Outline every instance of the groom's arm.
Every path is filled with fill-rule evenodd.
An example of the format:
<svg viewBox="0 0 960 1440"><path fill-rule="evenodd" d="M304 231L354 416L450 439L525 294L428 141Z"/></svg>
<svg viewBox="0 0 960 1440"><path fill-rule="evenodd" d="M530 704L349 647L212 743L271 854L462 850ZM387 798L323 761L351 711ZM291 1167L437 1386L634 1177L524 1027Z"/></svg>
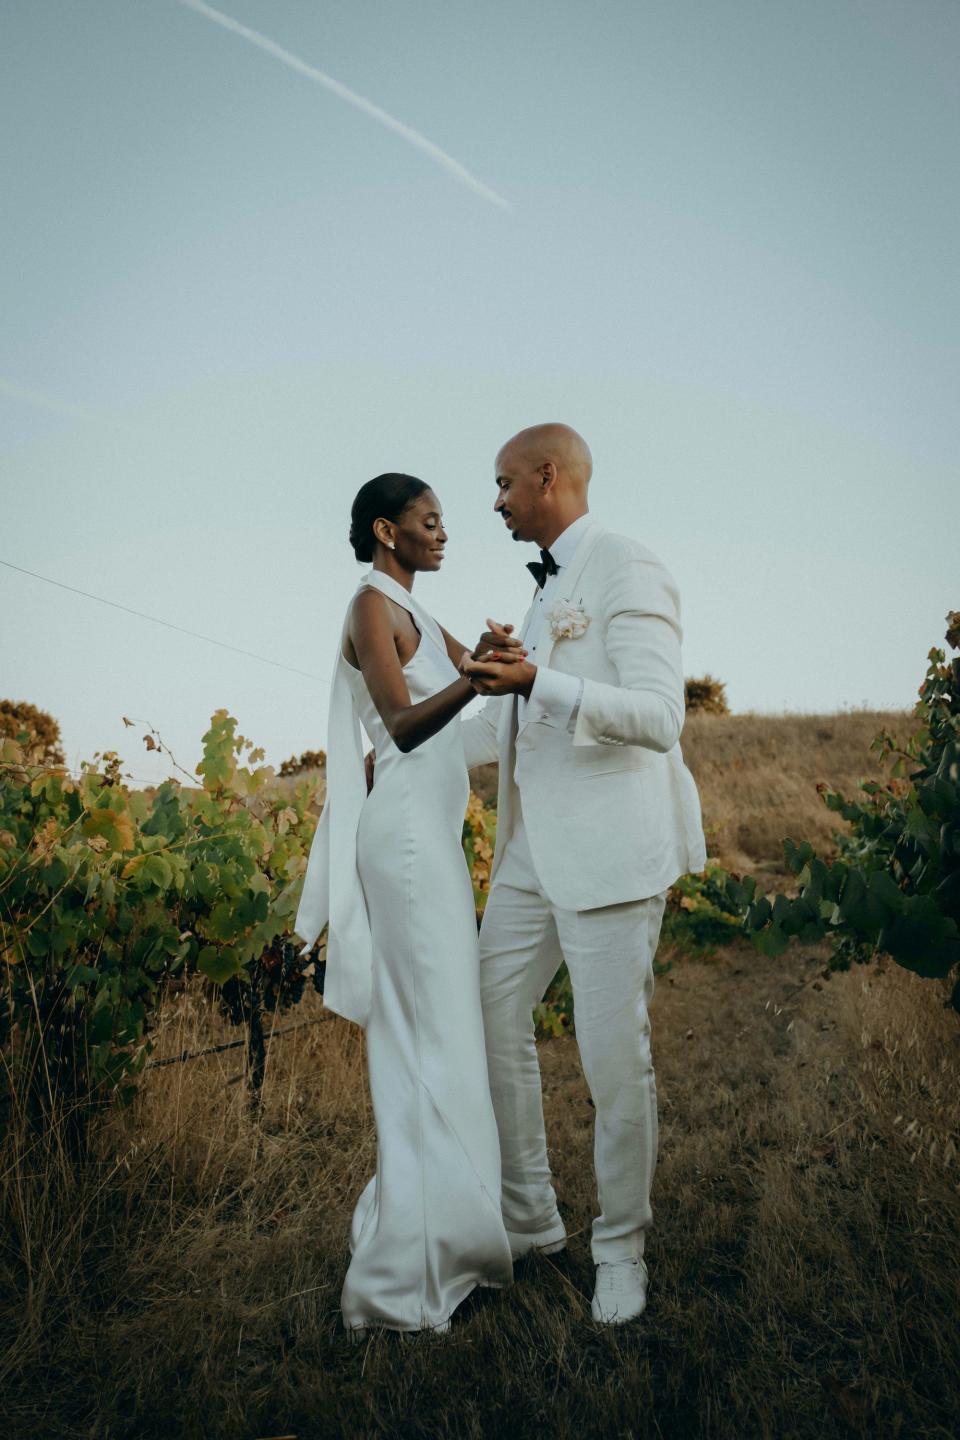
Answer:
<svg viewBox="0 0 960 1440"><path fill-rule="evenodd" d="M603 683L586 678L573 736L573 744L628 744L666 753L678 741L684 720L684 688L680 646L682 637L678 590L670 574L656 561L631 556L613 570L607 584L600 616L595 618L605 625L605 643L609 659L617 672L618 684Z"/></svg>
<svg viewBox="0 0 960 1440"><path fill-rule="evenodd" d="M460 722L468 769L482 764L496 762L499 758L498 731L501 697L489 698L480 713ZM513 624L505 625L488 620L489 629L483 633L472 655L480 656L493 649L518 650L522 647L519 638L513 635ZM451 660L459 667L464 648L441 627Z"/></svg>
<svg viewBox="0 0 960 1440"><path fill-rule="evenodd" d="M671 749L679 738L684 716L684 690L680 649L681 633L677 587L671 576L656 559L628 552L612 564L600 603L592 609L591 624L601 627L608 657L617 675L617 684L583 678L579 695L580 677L526 662L508 665L479 662L465 668L479 692L508 698L514 690L540 709L540 717L572 732L573 745L607 744L635 745L661 752Z"/></svg>
<svg viewBox="0 0 960 1440"><path fill-rule="evenodd" d="M502 697L491 697L477 714L461 721L461 732L463 737L467 768L470 769L482 764L496 762L499 758L498 727L500 708L503 703L512 702L512 696Z"/></svg>

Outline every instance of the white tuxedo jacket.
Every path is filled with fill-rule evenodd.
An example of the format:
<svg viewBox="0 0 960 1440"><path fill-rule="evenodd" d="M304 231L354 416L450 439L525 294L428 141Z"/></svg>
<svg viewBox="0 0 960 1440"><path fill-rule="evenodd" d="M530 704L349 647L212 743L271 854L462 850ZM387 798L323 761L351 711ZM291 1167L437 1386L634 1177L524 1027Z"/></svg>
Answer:
<svg viewBox="0 0 960 1440"><path fill-rule="evenodd" d="M538 701L536 684L519 727L515 696L491 697L478 715L461 721L468 767L499 760L498 834L492 874L494 878L517 818L519 798L533 860L547 898L559 908L583 910L651 897L669 887L681 874L702 869L706 858L698 793L678 746L685 712L679 598L674 580L655 556L641 544L591 523L561 577L558 602L581 608L589 623L579 637L554 639L548 624L537 663L584 680L583 694L573 734Z"/></svg>

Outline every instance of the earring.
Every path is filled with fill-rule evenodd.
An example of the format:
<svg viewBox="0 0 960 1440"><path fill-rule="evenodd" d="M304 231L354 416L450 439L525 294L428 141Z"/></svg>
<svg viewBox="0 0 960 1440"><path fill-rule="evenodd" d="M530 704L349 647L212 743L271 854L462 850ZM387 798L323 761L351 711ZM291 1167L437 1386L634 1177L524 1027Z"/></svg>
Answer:
<svg viewBox="0 0 960 1440"><path fill-rule="evenodd" d="M387 542L387 546L391 551L395 551L396 546L394 542Z"/></svg>

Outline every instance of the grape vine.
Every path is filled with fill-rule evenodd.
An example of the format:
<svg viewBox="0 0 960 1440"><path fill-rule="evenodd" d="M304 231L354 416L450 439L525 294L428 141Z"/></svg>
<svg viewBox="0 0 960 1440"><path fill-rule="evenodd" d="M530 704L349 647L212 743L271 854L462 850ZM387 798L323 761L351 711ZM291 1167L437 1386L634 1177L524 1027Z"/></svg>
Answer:
<svg viewBox="0 0 960 1440"><path fill-rule="evenodd" d="M960 657L947 661L944 650L932 649L914 713L917 727L903 749L887 733L877 736L873 748L890 764L888 783L863 782L860 798L852 799L819 785L824 803L850 826L848 833L837 835L838 857L823 860L808 842L784 841L785 860L796 878L798 894L765 896L751 877L719 876L724 910L740 914L742 929L761 953L778 956L793 937L809 943L827 938L834 944L832 964L837 969L882 953L921 976L939 979L954 977L950 1002L960 1011L960 873ZM960 612L950 612L946 639L953 648L960 648Z"/></svg>

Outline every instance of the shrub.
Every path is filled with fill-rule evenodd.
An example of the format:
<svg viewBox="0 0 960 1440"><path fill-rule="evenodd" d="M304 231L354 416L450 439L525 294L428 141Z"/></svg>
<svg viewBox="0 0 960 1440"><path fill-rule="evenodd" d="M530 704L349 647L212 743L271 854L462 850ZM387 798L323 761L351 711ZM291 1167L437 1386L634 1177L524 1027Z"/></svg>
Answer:
<svg viewBox="0 0 960 1440"><path fill-rule="evenodd" d="M292 756L280 764L279 775L283 777L293 777L308 771L325 768L326 762L326 752L322 750L309 750L304 752L298 757Z"/></svg>
<svg viewBox="0 0 960 1440"><path fill-rule="evenodd" d="M62 767L65 763L59 723L50 714L27 702L15 702L3 699L0 703L0 739L6 738L16 742L23 757L29 764L52 767Z"/></svg>
<svg viewBox="0 0 960 1440"><path fill-rule="evenodd" d="M732 903L727 892L727 882L731 877L716 861L708 860L703 873L683 875L669 891L662 926L662 938L695 953L710 953L716 946L728 944L741 934L741 909Z"/></svg>
<svg viewBox="0 0 960 1440"><path fill-rule="evenodd" d="M700 678L689 678L684 681L686 712L724 715L729 713L729 706L726 698L725 683L715 679L708 674Z"/></svg>
<svg viewBox="0 0 960 1440"><path fill-rule="evenodd" d="M471 874L478 924L482 916L490 886L490 879L496 838L497 814L495 806L486 805L471 789L462 832L462 841Z"/></svg>

